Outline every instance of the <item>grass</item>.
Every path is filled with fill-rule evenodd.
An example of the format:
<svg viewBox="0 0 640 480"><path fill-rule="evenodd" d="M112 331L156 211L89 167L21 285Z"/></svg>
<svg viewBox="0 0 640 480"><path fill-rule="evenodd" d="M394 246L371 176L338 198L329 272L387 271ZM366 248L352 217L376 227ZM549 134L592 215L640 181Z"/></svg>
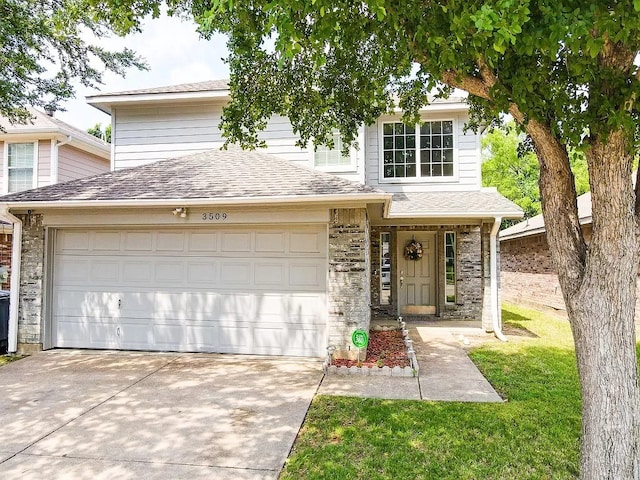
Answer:
<svg viewBox="0 0 640 480"><path fill-rule="evenodd" d="M0 367L13 361L14 361L24 357L21 356L13 355L0 355Z"/></svg>
<svg viewBox="0 0 640 480"><path fill-rule="evenodd" d="M503 305L503 319L507 326L522 334L505 343L490 343L471 351L470 356L497 390L508 401L502 404L470 404L447 402L391 401L387 400L316 396L280 479L549 479L572 479L578 476L580 421L580 393L571 334L566 321L511 305Z"/></svg>

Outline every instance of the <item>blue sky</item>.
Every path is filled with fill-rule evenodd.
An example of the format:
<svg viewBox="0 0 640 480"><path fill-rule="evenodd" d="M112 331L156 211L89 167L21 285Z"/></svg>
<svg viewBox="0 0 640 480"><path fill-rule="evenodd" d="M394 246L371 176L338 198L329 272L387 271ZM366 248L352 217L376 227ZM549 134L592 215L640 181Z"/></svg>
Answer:
<svg viewBox="0 0 640 480"><path fill-rule="evenodd" d="M195 24L175 18L163 16L157 19L149 19L145 21L142 33L120 38L100 39L101 44L111 49L120 49L127 46L146 59L151 70L145 71L130 70L125 78L110 73L104 75L104 85L98 90L77 86L75 99L65 103L66 112L57 112L56 117L72 125L85 130L99 122L106 124L110 123L110 117L85 103L85 96L133 89L202 81L213 79L227 78L229 73L228 67L222 60L227 54L225 37L216 35L211 41L202 40L196 32Z"/></svg>

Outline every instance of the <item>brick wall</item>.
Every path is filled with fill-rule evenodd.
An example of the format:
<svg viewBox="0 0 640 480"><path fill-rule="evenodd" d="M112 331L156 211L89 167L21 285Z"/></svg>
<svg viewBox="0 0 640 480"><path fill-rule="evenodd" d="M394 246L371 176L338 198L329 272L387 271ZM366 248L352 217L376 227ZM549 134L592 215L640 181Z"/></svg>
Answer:
<svg viewBox="0 0 640 480"><path fill-rule="evenodd" d="M25 352L42 349L42 310L43 288L45 232L42 222L42 215L17 215L21 220L23 224L22 251L22 259L20 275L20 292L18 322L18 352Z"/></svg>
<svg viewBox="0 0 640 480"><path fill-rule="evenodd" d="M539 274L555 274L555 268L552 262L545 233L513 239L500 241L501 255L501 263L502 271L509 272L515 272Z"/></svg>
<svg viewBox="0 0 640 480"><path fill-rule="evenodd" d="M556 310L565 310L564 302L554 266L551 259L545 233L500 241L501 257L501 290L502 299L513 302L537 307L550 308ZM592 229L590 225L582 225L583 234L586 241L590 241Z"/></svg>
<svg viewBox="0 0 640 480"><path fill-rule="evenodd" d="M438 300L437 317L445 319L481 319L484 299L484 284L483 280L484 268L482 257L482 228L478 225L449 225L427 226L415 225L417 226L376 226L371 228L371 291L372 309L374 316L383 318L396 316L398 310L395 292L397 282L395 265L397 265L397 231L431 231L436 232L436 256L437 296ZM444 293L445 289L444 266L444 234L450 230L456 233L457 248L456 279L456 303L452 305L445 305ZM391 259L391 303L387 305L380 302L380 235L384 232L389 232L391 239L390 255Z"/></svg>
<svg viewBox="0 0 640 480"><path fill-rule="evenodd" d="M356 353L351 344L351 335L354 330L360 328L368 331L370 322L370 295L369 222L365 208L357 209L332 209L330 213L328 262L329 267L328 304L328 344L337 347L336 358L354 357Z"/></svg>

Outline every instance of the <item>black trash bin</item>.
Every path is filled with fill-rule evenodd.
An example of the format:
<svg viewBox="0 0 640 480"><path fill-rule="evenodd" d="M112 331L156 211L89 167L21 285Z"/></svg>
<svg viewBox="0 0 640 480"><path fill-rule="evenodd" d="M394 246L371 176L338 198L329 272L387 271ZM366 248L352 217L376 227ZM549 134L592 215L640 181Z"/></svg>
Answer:
<svg viewBox="0 0 640 480"><path fill-rule="evenodd" d="M8 333L9 315L10 293L8 290L0 290L0 354L4 354L7 353L8 345Z"/></svg>

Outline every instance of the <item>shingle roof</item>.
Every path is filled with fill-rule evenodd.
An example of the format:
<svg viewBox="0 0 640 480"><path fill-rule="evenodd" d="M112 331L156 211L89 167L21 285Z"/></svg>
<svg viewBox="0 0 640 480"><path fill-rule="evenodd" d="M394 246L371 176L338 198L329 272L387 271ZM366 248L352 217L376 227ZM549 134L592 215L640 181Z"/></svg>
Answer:
<svg viewBox="0 0 640 480"><path fill-rule="evenodd" d="M167 93L185 93L192 92L215 91L223 91L228 89L228 79L223 79L219 80L211 80L200 82L155 87L117 92L101 93L87 97L88 100L94 97L101 97L127 95L141 95Z"/></svg>
<svg viewBox="0 0 640 480"><path fill-rule="evenodd" d="M339 195L380 194L380 200L384 200L384 193L373 188L281 159L265 153L254 151L244 151L236 147L231 147L227 150L213 150L108 173L0 197L0 202L44 202L54 205L58 202L98 201L119 200L130 201L143 200L212 199L216 200L255 197L291 197Z"/></svg>
<svg viewBox="0 0 640 480"><path fill-rule="evenodd" d="M514 225L501 231L499 235L500 239L503 240L522 237L545 232L546 229L543 215L539 214ZM590 224L592 219L591 191L577 197L578 216L580 224Z"/></svg>
<svg viewBox="0 0 640 480"><path fill-rule="evenodd" d="M31 122L26 124L17 124L11 125L6 117L0 117L0 123L6 132L0 132L0 135L5 134L31 133L54 132L59 132L65 135L71 135L85 143L90 144L109 153L110 151L110 145L98 138L80 129L38 110L29 107L28 109L32 116Z"/></svg>
<svg viewBox="0 0 640 480"><path fill-rule="evenodd" d="M389 218L398 217L472 217L501 216L507 218L520 218L523 212L518 206L498 193L496 189L483 189L479 191L460 191L399 193L393 194Z"/></svg>

